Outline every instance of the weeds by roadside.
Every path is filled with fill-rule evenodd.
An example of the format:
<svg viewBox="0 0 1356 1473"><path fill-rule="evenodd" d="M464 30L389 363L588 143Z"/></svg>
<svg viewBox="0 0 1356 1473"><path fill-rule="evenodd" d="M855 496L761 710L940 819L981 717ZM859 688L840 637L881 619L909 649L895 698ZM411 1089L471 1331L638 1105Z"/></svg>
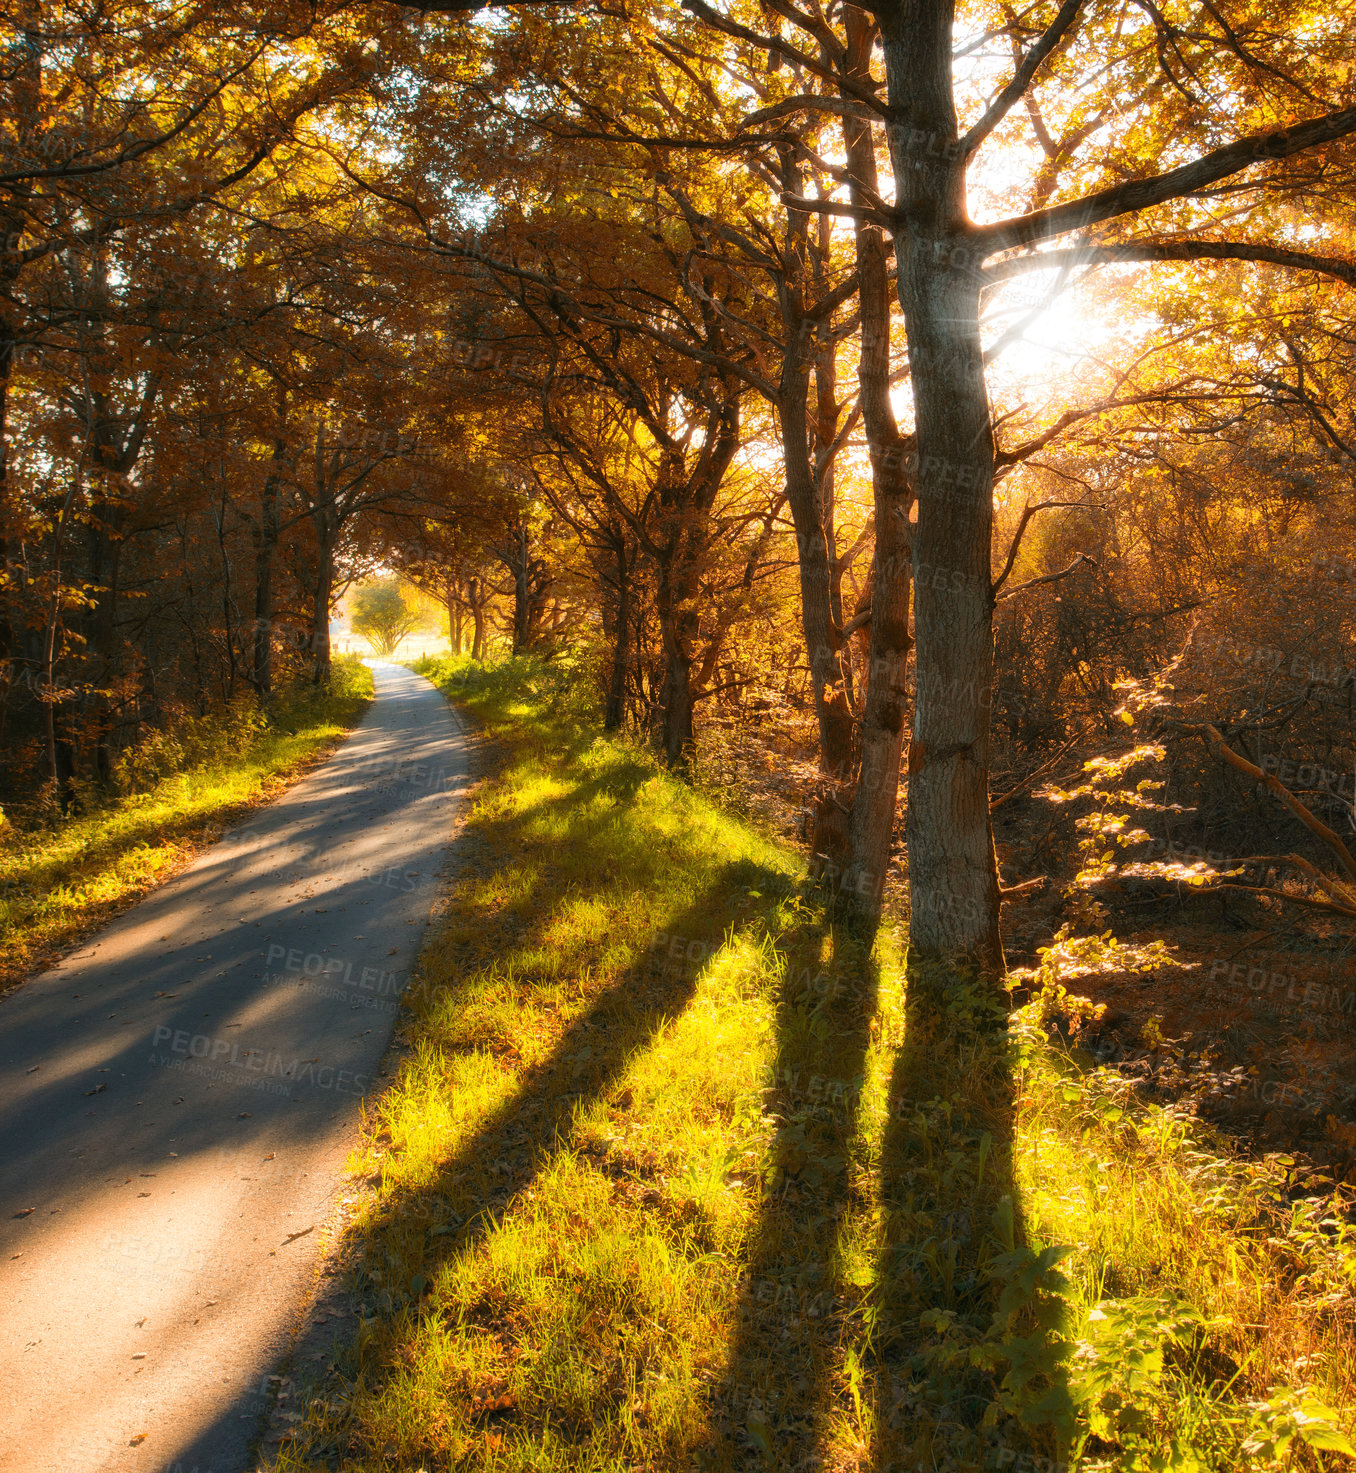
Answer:
<svg viewBox="0 0 1356 1473"><path fill-rule="evenodd" d="M464 702L496 745L501 767L470 815L464 871L408 1001L409 1058L368 1119L368 1149L352 1166L377 1182L356 1223L358 1332L299 1401L301 1415L272 1469L789 1469L1322 1468L1345 1456L1344 1424L1356 1402L1352 1299L1356 1247L1343 1202L1312 1177L1301 1192L1282 1162L1246 1162L1198 1124L1140 1100L1129 1082L1050 1034L1075 1035L1084 1007L1067 993L1054 955L1022 1009L953 977L905 976L896 940L886 934L869 957L806 884L802 861L661 771L643 752L599 735L569 680L525 661L486 670L447 660L423 668Z"/></svg>
<svg viewBox="0 0 1356 1473"><path fill-rule="evenodd" d="M175 733L156 733L128 756L121 775L129 790L118 796L86 795L84 812L67 818L35 815L0 826L0 986L20 979L47 955L104 921L176 870L215 828L268 799L341 740L364 711L372 693L371 670L355 659L335 661L332 688L323 692L304 685L285 691L268 711L254 709L227 722L201 723Z"/></svg>

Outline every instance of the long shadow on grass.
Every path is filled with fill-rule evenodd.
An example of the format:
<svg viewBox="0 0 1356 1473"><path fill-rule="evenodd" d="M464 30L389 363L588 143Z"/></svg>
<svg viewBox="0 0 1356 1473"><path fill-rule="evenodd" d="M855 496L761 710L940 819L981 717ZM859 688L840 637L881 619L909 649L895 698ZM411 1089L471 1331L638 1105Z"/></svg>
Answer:
<svg viewBox="0 0 1356 1473"><path fill-rule="evenodd" d="M808 1467L838 1408L836 1388L843 1368L844 1327L860 1289L845 1292L836 1263L843 1219L869 1205L856 1199L866 1175L852 1169L856 1120L878 987L877 970L856 935L823 917L782 938L785 980L777 1005L777 1044L771 1097L764 1108L778 1120L773 1172L765 1186L740 1298L730 1361L711 1399L709 1436L698 1454L699 1465L710 1470Z"/></svg>
<svg viewBox="0 0 1356 1473"><path fill-rule="evenodd" d="M858 1101L880 978L857 938L830 924L806 930L789 944L786 988L779 1009L778 1060L772 1109L780 1116L776 1171L763 1198L728 1369L713 1397L711 1434L698 1459L709 1470L796 1470L840 1466L844 1459L880 1470L1055 1470L1049 1423L1025 1426L1018 1413L1045 1401L1044 1413L1063 1404L1060 1370L1042 1350L1051 1283L1025 1244L1012 1164L1014 1091L1003 994L916 967L910 975L905 1010L906 1034L889 1081L879 1163L878 1202L872 1202L867 1142L859 1135ZM869 1273L848 1276L850 1237L878 1206L876 1262ZM832 949L826 989L814 978L815 952Z"/></svg>
<svg viewBox="0 0 1356 1473"><path fill-rule="evenodd" d="M904 1040L893 1069L881 1163L882 1244L876 1267L869 1357L875 1396L870 1464L876 1468L948 1470L995 1469L1033 1473L1058 1468L1051 1418L1067 1407L1065 1379L1056 1354L1058 1271L1026 1243L1013 1165L1015 1101L1014 1056L1007 1034L1006 997L990 984L925 965L912 965L908 973Z"/></svg>
<svg viewBox="0 0 1356 1473"><path fill-rule="evenodd" d="M647 1047L665 1022L681 1014L696 993L701 965L664 966L652 952L619 971L612 982L593 991L586 1007L562 1029L546 1062L520 1072L510 1093L482 1118L474 1134L421 1185L387 1199L372 1225L358 1288L396 1333L367 1338L354 1347L348 1369L366 1384L371 1401L408 1371L398 1345L418 1338L423 1324L459 1316L497 1328L494 1305L439 1305L427 1296L440 1271L473 1254L572 1135L576 1112L613 1094L634 1053ZM647 767L611 767L501 819L478 822L477 840L488 857L515 851L527 861L532 883L485 914L486 935L506 953L545 954L561 906L596 896L616 900L618 884L644 885L639 866L622 881L606 872L627 860L609 851L609 811L604 804L590 816L590 800L604 795L624 808L653 774ZM678 914L655 913L654 930L681 937L704 955L718 950L729 925L752 917L738 902L747 890L766 897L785 887L787 877L750 860L709 866L700 889ZM472 966L466 982L412 992L415 1011L434 1008L451 1017L484 1001L483 983ZM552 1432L566 1440L588 1440L603 1409L591 1407L572 1426L570 1408L551 1407ZM495 985L553 991L559 979L518 975ZM596 868L584 878L562 865L568 851L588 855ZM566 834L548 840L532 834L535 825L548 833L563 820ZM420 1272L396 1280L389 1269L394 1265ZM507 1436L517 1420L511 1416L495 1423ZM664 861L652 850L644 861L656 866ZM581 955L580 971L597 959Z"/></svg>

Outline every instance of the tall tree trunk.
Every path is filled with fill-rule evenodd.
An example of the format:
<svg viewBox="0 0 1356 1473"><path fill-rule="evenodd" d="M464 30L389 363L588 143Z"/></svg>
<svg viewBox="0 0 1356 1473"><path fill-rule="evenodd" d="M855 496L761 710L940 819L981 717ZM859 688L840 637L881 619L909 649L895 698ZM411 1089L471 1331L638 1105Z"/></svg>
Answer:
<svg viewBox="0 0 1356 1473"><path fill-rule="evenodd" d="M312 617L313 683L317 686L326 686L330 682L332 670L332 657L329 624L333 582L333 550L329 547L320 548L313 596Z"/></svg>
<svg viewBox="0 0 1356 1473"><path fill-rule="evenodd" d="M689 763L694 736L692 676L693 664L692 640L695 634L696 614L688 593L687 569L693 550L689 539L671 529L656 561L658 573L655 604L665 658L665 672L662 690L660 744L668 767L683 771Z"/></svg>
<svg viewBox="0 0 1356 1473"><path fill-rule="evenodd" d="M329 624L334 582L334 556L338 530L328 504L322 498L311 511L316 534L316 566L314 583L312 588L311 643L313 662L313 685L328 686L331 676L332 655Z"/></svg>
<svg viewBox="0 0 1356 1473"><path fill-rule="evenodd" d="M11 554L12 530L16 524L11 505L12 492L8 476L9 448L7 412L15 343L10 326L0 318L0 683L0 744L4 737L18 651L16 643L13 602L17 580ZM9 242L0 242L0 258L9 252ZM6 217L0 216L0 230L8 223ZM0 269L0 280L5 278Z"/></svg>
<svg viewBox="0 0 1356 1473"><path fill-rule="evenodd" d="M530 546L528 529L524 525L514 531L514 551L516 556L513 568L514 594L513 655L525 654L530 648L531 642L530 620L531 598L529 580Z"/></svg>
<svg viewBox="0 0 1356 1473"><path fill-rule="evenodd" d="M274 562L279 535L280 483L277 477L270 476L265 483L261 497L260 516L254 530L255 557L254 580L254 614L251 681L256 693L261 700L267 699L272 690L272 622Z"/></svg>
<svg viewBox="0 0 1356 1473"><path fill-rule="evenodd" d="M236 604L232 582L233 565L225 529L229 501L225 488L226 483L224 472L221 478L222 493L213 510L213 518L217 533L222 565L222 592L221 597L224 641L227 660L226 681L224 693L225 700L229 702L234 696L239 673L239 663L236 644Z"/></svg>
<svg viewBox="0 0 1356 1473"><path fill-rule="evenodd" d="M700 632L699 601L700 578L708 555L711 532L711 509L738 445L740 418L738 391L726 380L708 414L704 440L695 465L689 468L683 450L674 445L664 449L656 479L656 500L660 508L656 537L650 550L657 566L656 609L666 661L662 698L662 747L667 765L682 772L690 766L694 737L696 647Z"/></svg>
<svg viewBox="0 0 1356 1473"><path fill-rule="evenodd" d="M991 534L994 440L981 351L978 277L965 205L964 174L952 90L952 2L944 0L901 0L896 9L880 12L888 89L897 120L889 130L898 205L904 224L896 236L898 287L908 338L917 441L919 516L914 545L916 680L907 823L910 874L910 956L973 964L992 976L1003 972L997 866L988 806L989 702L992 662Z"/></svg>
<svg viewBox="0 0 1356 1473"><path fill-rule="evenodd" d="M251 682L260 700L267 700L272 690L273 650L272 626L274 566L280 531L282 486L283 478L277 467L285 460L288 397L286 390L279 389L277 400L278 429L274 439L271 457L274 467L265 478L261 491L258 521L253 526L255 557L254 625L251 658Z"/></svg>
<svg viewBox="0 0 1356 1473"><path fill-rule="evenodd" d="M337 484L341 468L340 451L329 451L324 421L316 426L315 455L315 494L309 510L316 538L316 574L312 591L311 640L313 663L313 685L327 687L331 678L332 654L329 627L334 578L334 556L341 529Z"/></svg>
<svg viewBox="0 0 1356 1473"><path fill-rule="evenodd" d="M809 358L803 328L810 324L802 317L792 317L796 327L789 333L776 405L781 434L788 501L797 538L802 620L819 732L821 790L816 796L812 817L811 850L815 857L838 868L847 854L848 832L845 793L849 791L855 761L854 721L841 662L843 639L832 609L833 571L823 503L811 460L808 435Z"/></svg>
<svg viewBox="0 0 1356 1473"><path fill-rule="evenodd" d="M52 589L46 625L43 636L43 685L44 721L49 777L62 812L70 807L75 769L74 752L60 725L55 674L61 616L61 584L65 529L73 506L83 486L77 474L72 479L54 524L51 571Z"/></svg>
<svg viewBox="0 0 1356 1473"><path fill-rule="evenodd" d="M611 674L605 712L605 730L614 731L620 728L624 719L625 691L625 679L630 647L630 570L627 560L627 550L624 537L619 537L616 544L618 598Z"/></svg>
<svg viewBox="0 0 1356 1473"><path fill-rule="evenodd" d="M889 295L887 250L880 228L859 220L855 231L861 325L859 380L863 420L872 465L875 546L870 592L870 641L860 739L860 771L851 814L851 858L846 884L855 907L871 931L878 925L896 822L900 770L906 720L912 537L910 514L914 498L905 463L905 441L900 434L889 397L891 305ZM870 122L862 115L847 115L843 127L849 172L854 182L875 195L878 182ZM846 13L849 74L861 82L867 79L874 28L863 11L850 7ZM854 188L854 201L864 203L864 192Z"/></svg>
<svg viewBox="0 0 1356 1473"><path fill-rule="evenodd" d="M510 528L507 547L498 554L511 576L513 591L513 641L512 652L515 656L529 652L537 644L543 605L549 581L545 576L545 563L532 555L532 530L524 518Z"/></svg>
<svg viewBox="0 0 1356 1473"><path fill-rule="evenodd" d="M656 608L665 655L665 671L661 700L661 728L660 741L666 764L675 771L686 771L690 765L694 739L694 710L692 638L694 633L695 616L690 607L684 608L681 593L674 587L673 568L660 561Z"/></svg>
<svg viewBox="0 0 1356 1473"><path fill-rule="evenodd" d="M452 655L459 655L462 651L462 637L463 625L461 604L458 596L457 581L449 578L445 583L444 602L447 609L449 645Z"/></svg>
<svg viewBox="0 0 1356 1473"><path fill-rule="evenodd" d="M87 536L87 561L86 580L92 589L92 600L85 610L82 621L88 664L88 708L92 716L91 730L94 776L105 784L112 778L114 725L113 710L107 691L115 674L117 651L116 622L124 506L119 495L108 496L106 488L104 494L91 498ZM102 477L107 488L108 475Z"/></svg>

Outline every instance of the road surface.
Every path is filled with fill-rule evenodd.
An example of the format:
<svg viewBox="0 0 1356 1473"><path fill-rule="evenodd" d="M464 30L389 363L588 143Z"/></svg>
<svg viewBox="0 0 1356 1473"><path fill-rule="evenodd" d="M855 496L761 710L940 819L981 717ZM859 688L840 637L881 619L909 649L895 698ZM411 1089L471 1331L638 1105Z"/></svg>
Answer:
<svg viewBox="0 0 1356 1473"><path fill-rule="evenodd" d="M0 1470L63 1473L240 1473L266 1403L266 1379L284 1352L315 1268L319 1230L330 1213L363 1096L372 1090L436 891L455 806L468 781L464 742L436 688L399 666L376 666L377 702L335 756L66 959L0 1002Z"/></svg>

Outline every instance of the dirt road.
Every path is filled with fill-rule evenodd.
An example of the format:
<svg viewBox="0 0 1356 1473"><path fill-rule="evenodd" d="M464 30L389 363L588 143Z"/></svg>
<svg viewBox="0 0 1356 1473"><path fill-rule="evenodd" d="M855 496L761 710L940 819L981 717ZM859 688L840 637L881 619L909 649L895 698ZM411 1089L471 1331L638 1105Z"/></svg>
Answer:
<svg viewBox="0 0 1356 1473"><path fill-rule="evenodd" d="M377 700L363 724L328 762L71 956L0 1003L0 1471L239 1473L265 1403L266 1379L283 1353L315 1266L318 1231L331 1209L363 1095L372 1091L436 890L455 806L467 783L464 743L441 694L405 668L376 667Z"/></svg>

